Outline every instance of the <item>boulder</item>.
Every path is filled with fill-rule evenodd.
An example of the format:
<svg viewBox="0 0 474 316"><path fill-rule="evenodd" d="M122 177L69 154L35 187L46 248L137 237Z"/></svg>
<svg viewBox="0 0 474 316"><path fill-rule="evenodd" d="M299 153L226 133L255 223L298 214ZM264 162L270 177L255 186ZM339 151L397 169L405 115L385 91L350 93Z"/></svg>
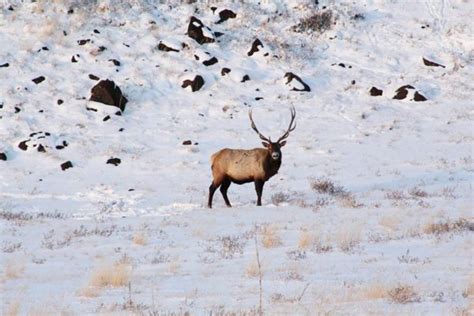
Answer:
<svg viewBox="0 0 474 316"><path fill-rule="evenodd" d="M215 39L213 38L212 31L207 27L198 19L196 17L192 16L189 23L187 32L188 36L192 38L200 44L210 43L215 42Z"/></svg>
<svg viewBox="0 0 474 316"><path fill-rule="evenodd" d="M293 87L291 90L291 91L310 92L311 90L309 86L298 76L291 72L287 72L284 77L287 79L286 85L290 85L290 83ZM294 88L294 83L291 82L294 81L298 82L301 86L301 88L296 88L295 86Z"/></svg>
<svg viewBox="0 0 474 316"><path fill-rule="evenodd" d="M379 89L375 87L372 87L369 92L371 96L382 96L383 94L383 90Z"/></svg>
<svg viewBox="0 0 474 316"><path fill-rule="evenodd" d="M225 9L219 12L219 17L220 19L215 23L218 24L219 24L227 20L233 18L231 19L236 18L236 14L231 10L227 9Z"/></svg>
<svg viewBox="0 0 474 316"><path fill-rule="evenodd" d="M187 88L185 87L191 86L192 92L199 91L204 84L205 83L203 77L199 75L196 75L194 79L195 80L184 80L182 86L182 88Z"/></svg>
<svg viewBox="0 0 474 316"><path fill-rule="evenodd" d="M126 97L124 97L122 93L120 88L112 81L107 79L108 80L101 80L92 88L91 93L90 101L93 101L113 106L118 107L123 112L128 101Z"/></svg>

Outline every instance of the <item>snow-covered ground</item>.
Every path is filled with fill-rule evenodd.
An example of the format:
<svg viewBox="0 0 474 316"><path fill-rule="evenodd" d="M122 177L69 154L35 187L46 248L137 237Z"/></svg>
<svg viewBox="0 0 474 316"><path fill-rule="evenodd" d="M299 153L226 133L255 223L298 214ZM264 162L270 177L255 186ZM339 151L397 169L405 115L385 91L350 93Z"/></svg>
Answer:
<svg viewBox="0 0 474 316"><path fill-rule="evenodd" d="M0 151L8 160L0 160L0 225L1 236L0 313L8 315L25 314L218 314L411 314L466 315L474 309L473 240L474 71L473 6L471 1L426 0L412 1L307 1L296 2L268 1L241 3L199 2L188 5L175 1L125 3L112 1L0 2ZM219 191L215 193L213 210L207 208L207 193L211 178L209 156L221 148L251 148L261 146L257 134L251 129L247 113L250 108L261 132L276 139L287 129L292 104L296 109L297 128L289 135L280 172L265 184L262 207L256 207L254 185L230 185L229 196L234 208L226 208ZM88 101L95 83L90 75L115 81L129 101L120 117L115 107ZM333 22L328 30L296 32L301 19L331 11ZM223 33L214 43L200 44L186 34L192 15L210 28L204 35ZM199 75L206 81L199 91L181 87L184 81ZM298 76L311 88L310 92L292 91L303 86L283 78L288 71ZM392 99L403 85L413 86L404 100ZM237 16L216 24L223 9L232 10ZM252 44L258 38L264 46L249 56ZM422 103L412 100L415 91L428 99ZM159 42L179 52L158 50ZM381 96L371 96L372 86L383 91ZM120 165L106 164L109 158L120 158ZM69 160L73 167L63 171L60 165ZM424 59L443 65L439 67L425 65ZM214 57L219 61L208 66L202 63ZM38 85L31 80L44 76Z"/></svg>

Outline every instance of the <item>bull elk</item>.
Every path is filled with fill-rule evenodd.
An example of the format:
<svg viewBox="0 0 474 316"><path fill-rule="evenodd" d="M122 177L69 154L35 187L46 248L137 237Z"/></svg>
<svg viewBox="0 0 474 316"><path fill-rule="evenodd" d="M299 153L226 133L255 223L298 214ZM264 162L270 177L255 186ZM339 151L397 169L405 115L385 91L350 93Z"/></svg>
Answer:
<svg viewBox="0 0 474 316"><path fill-rule="evenodd" d="M231 207L227 194L227 191L231 183L242 184L250 182L254 182L257 195L257 206L261 206L261 199L264 183L277 173L281 165L282 159L281 149L286 143L286 139L296 126L295 120L296 112L292 106L290 123L286 132L275 142L264 136L259 132L252 117L252 110L248 111L252 129L255 131L263 142L262 143L265 148L255 148L250 150L225 148L215 153L211 156L211 167L213 179L209 188L208 207L212 209L212 202L214 193L219 187L227 207Z"/></svg>

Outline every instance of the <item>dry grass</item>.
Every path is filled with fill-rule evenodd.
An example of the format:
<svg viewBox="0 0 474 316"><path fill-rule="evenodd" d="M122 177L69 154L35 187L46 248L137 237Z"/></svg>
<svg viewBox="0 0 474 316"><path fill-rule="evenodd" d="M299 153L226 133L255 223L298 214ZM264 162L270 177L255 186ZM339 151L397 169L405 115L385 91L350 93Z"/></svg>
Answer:
<svg viewBox="0 0 474 316"><path fill-rule="evenodd" d="M138 233L134 234L133 239L132 239L134 244L138 245L143 246L147 244L147 240L145 234L141 232L136 232Z"/></svg>
<svg viewBox="0 0 474 316"><path fill-rule="evenodd" d="M409 303L420 302L421 299L419 295L415 292L413 287L408 285L400 285L388 291L388 295L390 300L393 302L400 304L405 304Z"/></svg>
<svg viewBox="0 0 474 316"><path fill-rule="evenodd" d="M261 238L262 244L265 248L273 248L278 246L282 244L282 243L277 231L278 230L276 226L268 225L263 227L261 234Z"/></svg>
<svg viewBox="0 0 474 316"><path fill-rule="evenodd" d="M77 295L88 298L93 298L98 297L100 293L98 287L88 286L78 291Z"/></svg>
<svg viewBox="0 0 474 316"><path fill-rule="evenodd" d="M10 304L7 309L4 315L7 316L16 316L20 314L20 302L18 299L18 301L10 303Z"/></svg>
<svg viewBox="0 0 474 316"><path fill-rule="evenodd" d="M126 286L130 280L131 272L131 265L124 263L117 263L111 266L108 265L102 266L94 271L92 274L89 284L91 286L99 288L108 287L119 287Z"/></svg>
<svg viewBox="0 0 474 316"><path fill-rule="evenodd" d="M363 206L363 204L358 202L354 196L355 195L348 193L344 193L346 194L342 194L337 197L341 205L346 208L358 208Z"/></svg>
<svg viewBox="0 0 474 316"><path fill-rule="evenodd" d="M250 278L258 278L260 275L261 272L263 276L263 271L259 270L259 267L257 262L256 261L252 261L246 268L245 275Z"/></svg>
<svg viewBox="0 0 474 316"><path fill-rule="evenodd" d="M340 230L336 233L335 237L335 241L341 251L348 252L352 250L356 246L360 243L362 230L362 226L355 224L347 224L342 226Z"/></svg>
<svg viewBox="0 0 474 316"><path fill-rule="evenodd" d="M379 220L379 224L385 228L389 233L393 233L393 232L397 231L398 228L400 224L401 220L399 217L393 216L384 216Z"/></svg>
<svg viewBox="0 0 474 316"><path fill-rule="evenodd" d="M301 231L299 236L298 243L298 248L304 250L311 248L314 244L315 240L315 235L307 231Z"/></svg>
<svg viewBox="0 0 474 316"><path fill-rule="evenodd" d="M362 290L362 295L367 299L371 300L384 299L388 297L388 292L387 288L383 285L379 283L376 283L366 287Z"/></svg>
<svg viewBox="0 0 474 316"><path fill-rule="evenodd" d="M16 261L8 261L4 263L4 275L3 279L5 280L16 279L21 277L24 272L25 268L24 263L23 263Z"/></svg>
<svg viewBox="0 0 474 316"><path fill-rule="evenodd" d="M426 234L432 234L439 235L445 233L453 232L468 231L474 231L474 224L469 222L466 218L460 218L452 222L451 220L440 221L436 223L428 223L424 226L423 231Z"/></svg>

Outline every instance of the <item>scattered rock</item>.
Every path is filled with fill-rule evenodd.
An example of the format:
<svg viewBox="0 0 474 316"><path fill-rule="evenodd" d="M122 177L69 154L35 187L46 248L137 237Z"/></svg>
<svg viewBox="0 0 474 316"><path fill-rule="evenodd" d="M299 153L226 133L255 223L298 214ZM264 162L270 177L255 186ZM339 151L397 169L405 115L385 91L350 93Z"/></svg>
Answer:
<svg viewBox="0 0 474 316"><path fill-rule="evenodd" d="M58 105L60 105L64 103L65 102L61 99L58 99L57 102Z"/></svg>
<svg viewBox="0 0 474 316"><path fill-rule="evenodd" d="M45 147L41 144L39 144L38 148L37 146L37 151L40 152L41 152L45 153L46 151Z"/></svg>
<svg viewBox="0 0 474 316"><path fill-rule="evenodd" d="M211 59L204 61L203 62L204 65L206 66L210 66L214 64L218 63L218 59L216 57L212 57Z"/></svg>
<svg viewBox="0 0 474 316"><path fill-rule="evenodd" d="M258 101L264 99L263 97L255 97L255 100Z"/></svg>
<svg viewBox="0 0 474 316"><path fill-rule="evenodd" d="M219 24L231 18L236 18L236 14L232 11L228 9L225 9L219 12L219 14L220 19L215 23L218 24Z"/></svg>
<svg viewBox="0 0 474 316"><path fill-rule="evenodd" d="M100 78L92 74L89 74L89 79L94 80L96 81L100 79Z"/></svg>
<svg viewBox="0 0 474 316"><path fill-rule="evenodd" d="M207 27L198 19L196 17L192 16L189 23L187 32L188 36L192 38L200 44L211 43L215 42L215 39L213 38L212 31Z"/></svg>
<svg viewBox="0 0 474 316"><path fill-rule="evenodd" d="M21 110L21 108L16 106L14 107L15 111L15 114L20 112Z"/></svg>
<svg viewBox="0 0 474 316"><path fill-rule="evenodd" d="M72 64L73 63L77 63L78 61L75 56L74 54L71 59ZM78 54L77 56L79 56Z"/></svg>
<svg viewBox="0 0 474 316"><path fill-rule="evenodd" d="M300 77L291 72L287 72L284 76L287 80L286 84L288 85L294 80L298 82L298 83L302 85L302 88L298 88L294 87L290 90L295 91L308 92L312 91L311 90L309 86L304 82L302 80Z"/></svg>
<svg viewBox="0 0 474 316"><path fill-rule="evenodd" d="M258 38L256 39L255 39L250 50L247 54L248 56L252 56L254 53L259 51L260 50L259 47L263 48L263 44Z"/></svg>
<svg viewBox="0 0 474 316"><path fill-rule="evenodd" d="M428 60L423 57L423 61L424 65L434 67L439 67L446 68L445 66L432 61Z"/></svg>
<svg viewBox="0 0 474 316"><path fill-rule="evenodd" d="M7 161L7 157L6 153L2 152L0 152L0 160Z"/></svg>
<svg viewBox="0 0 474 316"><path fill-rule="evenodd" d="M224 67L223 69L222 67L221 74L223 76L224 76L232 71L231 70L231 69Z"/></svg>
<svg viewBox="0 0 474 316"><path fill-rule="evenodd" d="M418 102L422 102L427 101L427 98L421 94L417 91L415 91L414 97L414 101Z"/></svg>
<svg viewBox="0 0 474 316"><path fill-rule="evenodd" d="M44 76L40 76L31 80L36 84L39 84L45 80L45 77Z"/></svg>
<svg viewBox="0 0 474 316"><path fill-rule="evenodd" d="M0 68L4 68L9 67L9 63L3 63L5 64L1 64L0 67Z"/></svg>
<svg viewBox="0 0 474 316"><path fill-rule="evenodd" d="M221 32L214 32L214 36L217 38L222 36L225 34Z"/></svg>
<svg viewBox="0 0 474 316"><path fill-rule="evenodd" d="M158 50L168 52L179 52L179 50L168 46L161 42L158 45Z"/></svg>
<svg viewBox="0 0 474 316"><path fill-rule="evenodd" d="M100 34L100 31L96 29L94 29L93 32L97 34Z"/></svg>
<svg viewBox="0 0 474 316"><path fill-rule="evenodd" d="M120 66L121 65L120 61L119 61L115 59L109 59L109 61L114 62L112 63L116 66Z"/></svg>
<svg viewBox="0 0 474 316"><path fill-rule="evenodd" d="M26 143L31 140L26 140L21 142L20 142L18 146L21 150L26 151L28 147L28 145Z"/></svg>
<svg viewBox="0 0 474 316"><path fill-rule="evenodd" d="M205 83L203 77L199 75L196 75L194 79L195 80L184 80L182 86L182 88L187 88L185 87L191 86L192 92L199 91L204 84Z"/></svg>
<svg viewBox="0 0 474 316"><path fill-rule="evenodd" d="M409 85L404 85L396 90L396 95L392 98L394 99L401 100L406 98L408 93L408 89L415 89L413 86Z"/></svg>
<svg viewBox="0 0 474 316"><path fill-rule="evenodd" d="M182 142L182 145L192 145L192 141L190 140L186 140Z"/></svg>
<svg viewBox="0 0 474 316"><path fill-rule="evenodd" d="M104 117L103 120L104 122L109 120L111 118L110 115L108 115Z"/></svg>
<svg viewBox="0 0 474 316"><path fill-rule="evenodd" d="M83 40L79 40L77 41L78 45L82 46L90 42L90 39L81 39Z"/></svg>
<svg viewBox="0 0 474 316"><path fill-rule="evenodd" d="M64 171L68 169L73 167L73 165L71 161L67 161L61 164L61 169Z"/></svg>
<svg viewBox="0 0 474 316"><path fill-rule="evenodd" d="M123 112L128 101L126 97L122 93L120 88L112 81L107 79L108 80L102 80L98 83L92 88L91 93L90 101L93 101L109 105L118 107Z"/></svg>
<svg viewBox="0 0 474 316"><path fill-rule="evenodd" d="M241 82L245 82L250 80L250 77L248 75L244 75L241 81Z"/></svg>
<svg viewBox="0 0 474 316"><path fill-rule="evenodd" d="M217 9L217 7L213 6L209 8L212 10L213 14L214 14Z"/></svg>
<svg viewBox="0 0 474 316"><path fill-rule="evenodd" d="M371 97L372 96L382 96L383 94L383 90L379 89L375 87L372 87L369 92L370 92Z"/></svg>
<svg viewBox="0 0 474 316"><path fill-rule="evenodd" d="M114 164L112 165L117 166L121 163L121 159L117 158L112 158L108 159L106 163L109 164Z"/></svg>

